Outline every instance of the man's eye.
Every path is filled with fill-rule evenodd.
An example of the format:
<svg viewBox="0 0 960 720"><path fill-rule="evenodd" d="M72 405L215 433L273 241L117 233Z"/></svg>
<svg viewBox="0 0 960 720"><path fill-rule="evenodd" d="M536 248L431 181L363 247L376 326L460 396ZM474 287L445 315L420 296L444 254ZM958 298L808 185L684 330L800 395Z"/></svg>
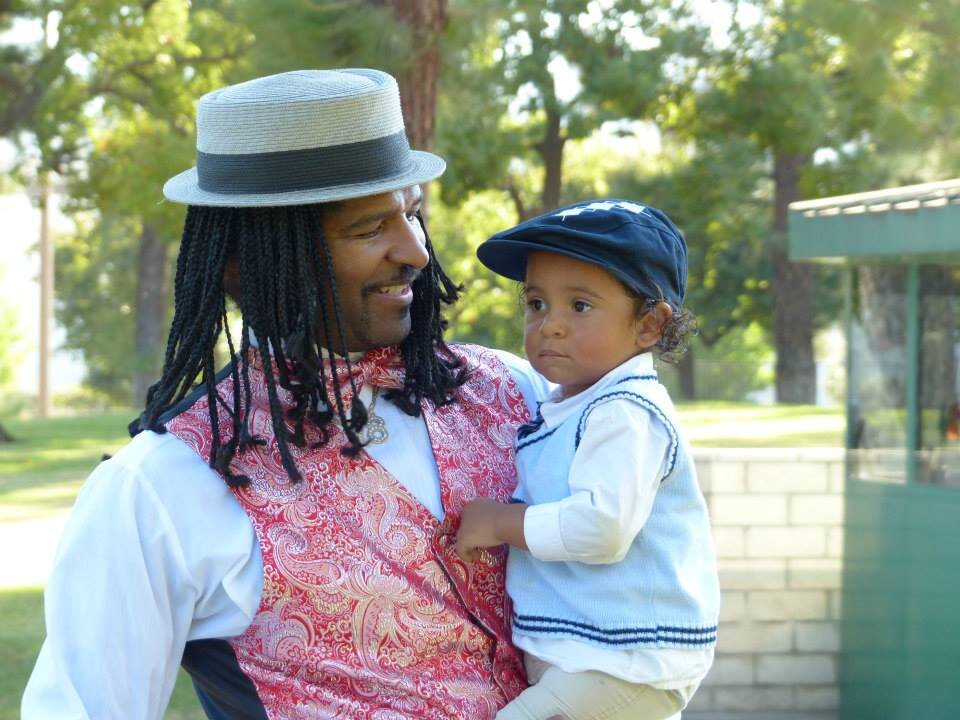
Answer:
<svg viewBox="0 0 960 720"><path fill-rule="evenodd" d="M592 309L591 305L585 301L580 300L576 300L573 304L573 308L576 312L580 313L587 312Z"/></svg>
<svg viewBox="0 0 960 720"><path fill-rule="evenodd" d="M376 237L381 231L383 225L378 225L372 228L358 232L353 237L364 239L362 238L369 238Z"/></svg>

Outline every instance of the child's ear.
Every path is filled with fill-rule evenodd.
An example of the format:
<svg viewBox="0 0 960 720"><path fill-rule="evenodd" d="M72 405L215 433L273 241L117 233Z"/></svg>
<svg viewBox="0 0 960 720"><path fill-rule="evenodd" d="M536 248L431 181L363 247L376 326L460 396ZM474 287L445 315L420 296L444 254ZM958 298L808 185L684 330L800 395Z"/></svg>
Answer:
<svg viewBox="0 0 960 720"><path fill-rule="evenodd" d="M661 337L665 326L674 314L668 302L660 301L650 309L642 316L636 320L636 344L638 349L645 350L654 347Z"/></svg>

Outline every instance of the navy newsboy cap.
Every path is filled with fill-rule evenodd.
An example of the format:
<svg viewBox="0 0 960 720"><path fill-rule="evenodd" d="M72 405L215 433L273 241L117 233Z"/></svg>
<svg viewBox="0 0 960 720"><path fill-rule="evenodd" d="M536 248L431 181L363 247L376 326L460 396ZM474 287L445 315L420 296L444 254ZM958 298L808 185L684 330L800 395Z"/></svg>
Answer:
<svg viewBox="0 0 960 720"><path fill-rule="evenodd" d="M498 274L520 281L524 280L528 253L538 251L554 252L602 267L644 298L657 299L662 297L677 311L682 305L685 294L687 274L687 251L684 237L667 215L658 209L628 200L609 199L580 202L529 220L493 236L478 246L477 255L483 264Z"/></svg>

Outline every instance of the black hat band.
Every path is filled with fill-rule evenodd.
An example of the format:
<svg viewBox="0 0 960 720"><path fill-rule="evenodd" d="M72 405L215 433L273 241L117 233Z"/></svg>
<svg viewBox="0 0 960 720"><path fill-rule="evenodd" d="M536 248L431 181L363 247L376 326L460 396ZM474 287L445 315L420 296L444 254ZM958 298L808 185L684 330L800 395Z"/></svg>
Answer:
<svg viewBox="0 0 960 720"><path fill-rule="evenodd" d="M288 192L375 181L403 174L410 169L410 151L405 132L401 130L395 134L359 142L323 147L271 152L243 154L213 154L197 151L197 172L198 186L202 191L226 194L263 194Z"/></svg>

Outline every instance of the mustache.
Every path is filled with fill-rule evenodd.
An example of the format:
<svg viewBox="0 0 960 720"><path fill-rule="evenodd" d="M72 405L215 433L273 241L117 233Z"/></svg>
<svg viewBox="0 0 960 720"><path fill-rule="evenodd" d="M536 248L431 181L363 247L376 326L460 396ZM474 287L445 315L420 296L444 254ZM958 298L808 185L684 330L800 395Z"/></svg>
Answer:
<svg viewBox="0 0 960 720"><path fill-rule="evenodd" d="M364 288L364 293L372 293L385 286L401 284L412 284L421 276L421 271L415 268L407 266L398 273L390 278L367 284Z"/></svg>

